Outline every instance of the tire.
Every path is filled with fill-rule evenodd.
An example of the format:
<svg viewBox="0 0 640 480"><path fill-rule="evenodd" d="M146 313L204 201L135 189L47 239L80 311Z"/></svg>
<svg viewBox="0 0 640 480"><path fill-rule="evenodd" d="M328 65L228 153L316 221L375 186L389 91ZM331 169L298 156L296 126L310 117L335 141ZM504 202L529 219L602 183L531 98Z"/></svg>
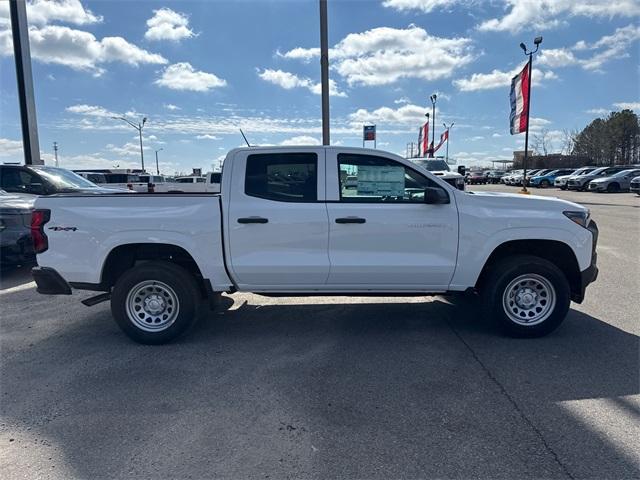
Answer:
<svg viewBox="0 0 640 480"><path fill-rule="evenodd" d="M170 342L188 330L196 320L198 307L200 303L200 291L194 276L183 268L173 263L161 261L152 261L131 268L120 277L113 288L111 299L111 309L114 320L123 331L135 342L155 345Z"/></svg>
<svg viewBox="0 0 640 480"><path fill-rule="evenodd" d="M540 183L540 187L543 188L549 188L551 185L549 180L542 180Z"/></svg>
<svg viewBox="0 0 640 480"><path fill-rule="evenodd" d="M614 182L607 186L607 192L610 193L616 193L620 191L620 186L618 183Z"/></svg>
<svg viewBox="0 0 640 480"><path fill-rule="evenodd" d="M514 255L500 261L491 267L481 289L481 294L485 311L507 336L522 338L531 338L544 336L556 329L565 320L570 304L570 287L566 277L553 263L539 257L528 255ZM520 294L520 300L515 299Z"/></svg>

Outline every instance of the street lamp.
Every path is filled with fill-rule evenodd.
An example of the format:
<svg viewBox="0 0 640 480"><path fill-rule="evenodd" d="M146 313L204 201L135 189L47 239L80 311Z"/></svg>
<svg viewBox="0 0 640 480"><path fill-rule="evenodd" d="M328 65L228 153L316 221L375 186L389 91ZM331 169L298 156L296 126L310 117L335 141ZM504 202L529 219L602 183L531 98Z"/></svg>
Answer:
<svg viewBox="0 0 640 480"><path fill-rule="evenodd" d="M454 126L455 122L452 122L448 127L443 121L443 125L447 134L446 156L446 162L448 163L449 144L450 130L453 126Z"/></svg>
<svg viewBox="0 0 640 480"><path fill-rule="evenodd" d="M538 51L539 47L543 40L542 36L539 36L534 39L535 50L529 51L524 43L520 43L520 47L523 51L525 55L529 57L528 65L527 92L528 92L527 99L527 127L525 133L525 145L523 163L523 187L520 193L528 194L527 185L527 170L528 148L529 127L530 111L531 88L532 66L532 59L534 54Z"/></svg>
<svg viewBox="0 0 640 480"><path fill-rule="evenodd" d="M431 153L431 158L434 158L434 151L433 151L435 144L435 121L436 123L435 107L437 98L437 94L431 94L430 98L432 105L432 132Z"/></svg>
<svg viewBox="0 0 640 480"><path fill-rule="evenodd" d="M155 150L155 157L156 163L157 175L160 175L158 159L158 152L163 150L162 146L160 149Z"/></svg>
<svg viewBox="0 0 640 480"><path fill-rule="evenodd" d="M142 137L142 130L147 120L147 117L144 117L141 122L137 125L129 120L123 116L118 117L110 117L113 119L121 120L127 123L138 131L139 135L140 148L141 160L142 172L145 173L144 160L143 148Z"/></svg>

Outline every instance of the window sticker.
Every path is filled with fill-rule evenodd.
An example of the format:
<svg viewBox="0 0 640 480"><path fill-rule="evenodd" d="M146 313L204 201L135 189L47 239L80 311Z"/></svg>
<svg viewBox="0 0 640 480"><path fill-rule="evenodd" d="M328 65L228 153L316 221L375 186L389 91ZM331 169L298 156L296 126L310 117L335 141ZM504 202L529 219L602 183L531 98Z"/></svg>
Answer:
<svg viewBox="0 0 640 480"><path fill-rule="evenodd" d="M404 194L405 182L403 166L367 166L359 165L357 172L357 194L365 196L397 196L402 197Z"/></svg>

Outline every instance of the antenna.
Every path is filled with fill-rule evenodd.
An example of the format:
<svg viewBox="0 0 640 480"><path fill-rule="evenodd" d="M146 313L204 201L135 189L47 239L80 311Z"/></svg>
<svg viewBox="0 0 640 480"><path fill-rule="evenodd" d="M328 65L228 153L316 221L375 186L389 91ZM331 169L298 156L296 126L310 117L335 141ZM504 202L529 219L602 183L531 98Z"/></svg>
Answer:
<svg viewBox="0 0 640 480"><path fill-rule="evenodd" d="M252 147L251 146L248 141L246 137L241 128L239 129L241 134L242 134L242 136L248 147Z"/></svg>

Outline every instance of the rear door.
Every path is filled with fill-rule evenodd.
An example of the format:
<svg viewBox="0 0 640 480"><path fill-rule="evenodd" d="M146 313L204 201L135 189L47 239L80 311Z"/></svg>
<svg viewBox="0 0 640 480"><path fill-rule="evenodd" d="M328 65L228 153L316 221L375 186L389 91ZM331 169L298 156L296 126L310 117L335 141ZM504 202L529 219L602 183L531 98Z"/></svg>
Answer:
<svg viewBox="0 0 640 480"><path fill-rule="evenodd" d="M402 290L446 290L455 270L458 240L458 216L453 192L414 169L410 164L371 154L349 153L327 150L328 195L336 200L327 203L330 235L329 250L331 266L328 284L338 290L379 289ZM423 192L426 187L440 188L446 191L451 203L438 205L425 204ZM346 178L356 176L356 187L346 183Z"/></svg>
<svg viewBox="0 0 640 480"><path fill-rule="evenodd" d="M254 290L297 290L322 287L326 282L329 271L327 210L324 201L325 186L324 163L324 148L302 148L291 152L267 149L238 151L230 164L224 167L232 169L229 195L225 196L228 214L226 220L228 240L227 245L228 258L236 283L242 288Z"/></svg>

